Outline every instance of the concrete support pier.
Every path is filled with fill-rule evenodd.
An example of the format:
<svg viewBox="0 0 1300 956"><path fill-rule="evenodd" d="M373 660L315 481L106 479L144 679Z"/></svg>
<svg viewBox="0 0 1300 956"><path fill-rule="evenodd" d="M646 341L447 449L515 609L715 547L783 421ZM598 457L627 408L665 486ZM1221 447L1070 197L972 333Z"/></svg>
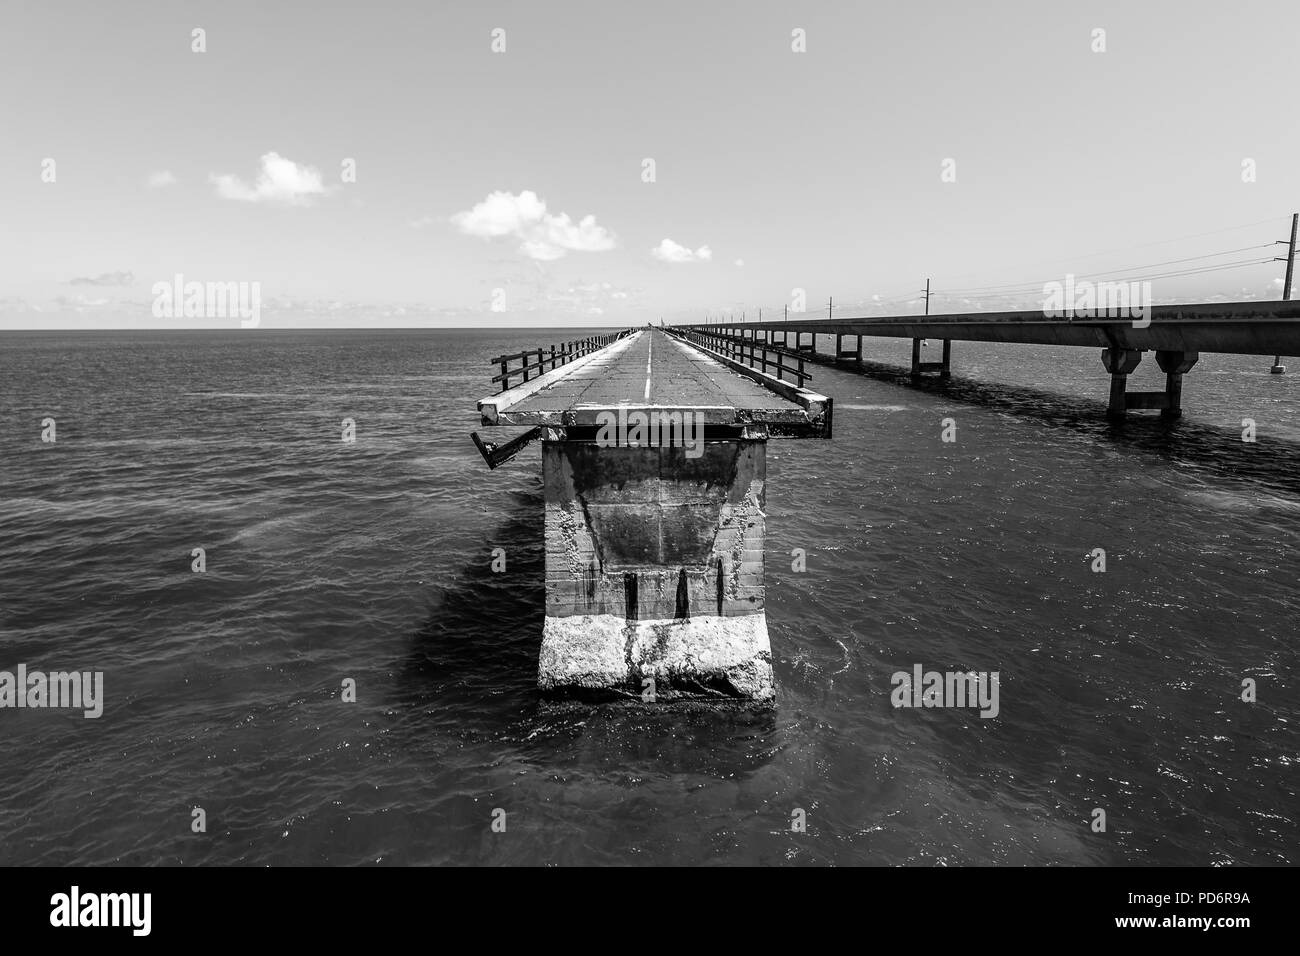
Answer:
<svg viewBox="0 0 1300 956"><path fill-rule="evenodd" d="M1141 361L1142 352L1138 350L1109 348L1102 351L1103 366L1111 376L1109 399L1107 415L1112 418L1123 418L1128 407L1126 391L1127 387L1127 376L1133 372Z"/></svg>
<svg viewBox="0 0 1300 956"><path fill-rule="evenodd" d="M911 375L916 377L929 372L937 372L940 379L950 379L951 340L945 338L942 342L942 360L925 362L921 360L922 338L912 338L912 347Z"/></svg>
<svg viewBox="0 0 1300 956"><path fill-rule="evenodd" d="M1102 351L1102 363L1111 376L1110 392L1107 415L1112 418L1123 418L1129 409L1159 409L1163 418L1176 418L1181 416L1182 376L1194 366L1200 355L1195 351L1156 350L1157 364L1166 375L1165 391L1145 392L1127 392L1127 378L1139 365L1143 354L1141 350L1108 348Z"/></svg>
<svg viewBox="0 0 1300 956"><path fill-rule="evenodd" d="M838 334L836 336L835 356L837 365L841 363L849 363L855 365L860 364L861 356L862 340L862 336L855 336L856 342L855 348L851 350L845 350L843 346L844 335Z"/></svg>
<svg viewBox="0 0 1300 956"><path fill-rule="evenodd" d="M542 448L546 536L546 614L539 660L538 686L549 695L671 699L722 696L766 700L774 695L770 648L765 616L763 569L766 438L705 442L700 458L688 458L683 448L606 448L588 442L546 441Z"/></svg>
<svg viewBox="0 0 1300 956"><path fill-rule="evenodd" d="M1156 355L1158 365L1162 371L1166 373L1166 389L1167 403L1161 410L1162 417L1169 418L1181 417L1182 377L1195 365L1199 358L1199 353L1194 351L1175 351L1157 350Z"/></svg>

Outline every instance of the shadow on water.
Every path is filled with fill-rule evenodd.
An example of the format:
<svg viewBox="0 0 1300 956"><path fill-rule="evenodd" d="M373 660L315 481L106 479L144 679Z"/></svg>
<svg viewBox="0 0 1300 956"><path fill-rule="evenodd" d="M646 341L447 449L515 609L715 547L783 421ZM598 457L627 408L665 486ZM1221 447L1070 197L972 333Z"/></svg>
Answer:
<svg viewBox="0 0 1300 956"><path fill-rule="evenodd" d="M771 762L783 748L776 707L737 702L706 701L646 704L619 702L596 704L542 704L536 711L522 742L526 756L570 766L601 769L613 772L639 770L651 773L695 774L732 779L743 778Z"/></svg>
<svg viewBox="0 0 1300 956"><path fill-rule="evenodd" d="M495 572L487 559L463 567L452 581L438 585L423 623L410 636L410 645L399 669L396 704L406 707L472 705L477 711L488 706L505 714L517 711L521 703L531 703L536 684L537 654L544 616L544 545L541 494L533 492L515 492L504 521L486 539L504 549L505 571Z"/></svg>
<svg viewBox="0 0 1300 956"><path fill-rule="evenodd" d="M1300 496L1300 443L1274 438L1260 438L1256 443L1243 443L1240 431L1181 419L1162 419L1158 413L1146 411L1130 412L1122 421L1107 418L1106 404L1095 399L1073 398L1031 387L972 381L955 375L946 381L930 376L913 381L909 370L864 360L860 374L851 368L837 368L847 374L857 374L972 405L1006 411L1020 417L1067 429L1123 447L1156 455L1172 462L1203 466L1222 479L1253 481L1290 495Z"/></svg>

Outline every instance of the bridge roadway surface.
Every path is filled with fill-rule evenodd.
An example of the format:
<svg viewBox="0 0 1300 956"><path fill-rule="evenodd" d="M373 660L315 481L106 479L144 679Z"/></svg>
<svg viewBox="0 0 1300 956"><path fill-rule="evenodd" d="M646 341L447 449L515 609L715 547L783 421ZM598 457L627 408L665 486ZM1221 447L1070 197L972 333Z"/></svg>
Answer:
<svg viewBox="0 0 1300 956"><path fill-rule="evenodd" d="M819 410L816 400L824 398L786 383L780 394L772 388L738 372L699 349L661 331L643 329L593 354L590 361L560 368L537 379L479 403L487 424L491 412L497 424L577 425L594 423L598 411L622 407L696 410L708 423L767 422L807 423Z"/></svg>

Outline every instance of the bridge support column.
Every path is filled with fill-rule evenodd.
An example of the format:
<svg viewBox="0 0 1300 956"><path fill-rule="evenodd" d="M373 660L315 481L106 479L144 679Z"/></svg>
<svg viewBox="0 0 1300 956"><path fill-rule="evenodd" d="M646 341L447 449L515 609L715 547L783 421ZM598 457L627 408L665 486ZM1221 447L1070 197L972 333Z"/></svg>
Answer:
<svg viewBox="0 0 1300 956"><path fill-rule="evenodd" d="M1182 376L1196 364L1200 354L1195 351L1156 351L1156 359L1160 368L1166 375L1165 391L1141 392L1127 392L1127 376L1135 370L1142 358L1142 351L1121 349L1105 349L1102 353L1102 361L1107 371L1111 373L1111 386L1107 415L1112 418L1122 418L1128 409L1160 409L1162 418L1177 418L1181 416Z"/></svg>
<svg viewBox="0 0 1300 956"><path fill-rule="evenodd" d="M943 340L941 361L923 362L920 357L922 339L912 338L912 354L911 373L913 377L917 377L926 372L937 372L940 379L950 379L951 341L947 339Z"/></svg>
<svg viewBox="0 0 1300 956"><path fill-rule="evenodd" d="M1107 348L1102 351L1102 363L1111 376L1110 394L1107 415L1112 418L1122 418L1129 406L1126 393L1127 376L1133 372L1140 363L1143 352L1135 350Z"/></svg>
<svg viewBox="0 0 1300 956"><path fill-rule="evenodd" d="M1181 416L1182 377L1195 365L1199 358L1199 353L1195 351L1170 351L1158 350L1156 354L1157 362L1161 370L1166 373L1166 391L1167 403L1161 412L1163 418L1176 418Z"/></svg>
<svg viewBox="0 0 1300 956"><path fill-rule="evenodd" d="M766 433L755 429L746 438L704 442L699 457L689 458L684 447L601 447L592 442L560 440L543 442L546 548L546 614L539 660L538 685L547 696L644 699L653 690L653 700L730 697L768 701L774 693L764 602L763 566Z"/></svg>

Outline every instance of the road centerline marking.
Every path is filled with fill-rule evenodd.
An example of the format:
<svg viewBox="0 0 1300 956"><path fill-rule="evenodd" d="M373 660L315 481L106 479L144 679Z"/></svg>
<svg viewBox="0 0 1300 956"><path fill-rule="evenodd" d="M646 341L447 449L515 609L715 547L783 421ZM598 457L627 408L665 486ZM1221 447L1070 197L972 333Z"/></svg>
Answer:
<svg viewBox="0 0 1300 956"><path fill-rule="evenodd" d="M643 400L648 402L651 388L651 370L653 343L653 337L648 338L648 348L646 374L647 375Z"/></svg>

